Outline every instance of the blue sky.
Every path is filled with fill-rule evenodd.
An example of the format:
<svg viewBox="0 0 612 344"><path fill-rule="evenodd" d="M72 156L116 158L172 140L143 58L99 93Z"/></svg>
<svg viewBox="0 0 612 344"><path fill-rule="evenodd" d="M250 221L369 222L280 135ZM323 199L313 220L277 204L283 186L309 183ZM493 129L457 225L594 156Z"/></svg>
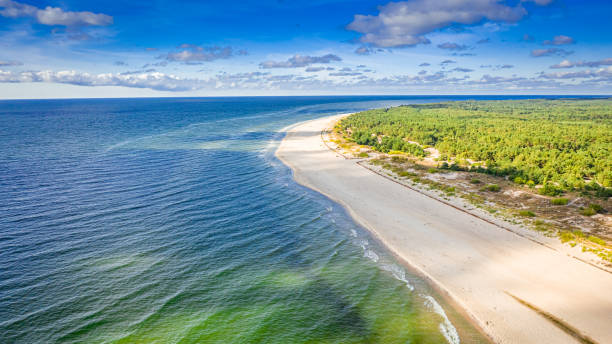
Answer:
<svg viewBox="0 0 612 344"><path fill-rule="evenodd" d="M265 95L358 94L612 94L612 2L567 0L413 0L393 2L383 1L315 0L308 1L270 0L224 1L28 1L0 0L0 98Z"/></svg>

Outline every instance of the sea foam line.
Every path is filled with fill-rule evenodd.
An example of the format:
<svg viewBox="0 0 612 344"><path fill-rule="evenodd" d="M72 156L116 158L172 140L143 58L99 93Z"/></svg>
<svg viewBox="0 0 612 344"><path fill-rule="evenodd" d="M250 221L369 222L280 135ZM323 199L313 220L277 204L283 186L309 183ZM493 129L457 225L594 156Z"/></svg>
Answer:
<svg viewBox="0 0 612 344"><path fill-rule="evenodd" d="M457 331L448 318L445 312L441 306L433 297L428 295L421 294L419 295L425 299L425 305L432 309L435 313L439 315L443 318L443 322L439 323L439 329L442 334L450 344L460 344L460 339Z"/></svg>

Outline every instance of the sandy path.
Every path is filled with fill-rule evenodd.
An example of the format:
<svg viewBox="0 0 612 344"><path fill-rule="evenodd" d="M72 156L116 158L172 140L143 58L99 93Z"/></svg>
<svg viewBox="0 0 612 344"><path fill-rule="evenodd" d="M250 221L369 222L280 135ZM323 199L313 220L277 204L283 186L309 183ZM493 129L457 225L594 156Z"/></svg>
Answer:
<svg viewBox="0 0 612 344"><path fill-rule="evenodd" d="M275 154L293 170L296 181L320 192L345 206L354 219L376 234L387 247L449 295L451 299L464 309L496 343L574 343L579 341L548 319L515 299L512 295L557 318L596 343L612 343L612 274L601 270L467 214L395 183L356 164L356 160L346 160L331 151L323 144L320 134L322 129L330 127L339 116L334 116L302 123L290 129Z"/></svg>

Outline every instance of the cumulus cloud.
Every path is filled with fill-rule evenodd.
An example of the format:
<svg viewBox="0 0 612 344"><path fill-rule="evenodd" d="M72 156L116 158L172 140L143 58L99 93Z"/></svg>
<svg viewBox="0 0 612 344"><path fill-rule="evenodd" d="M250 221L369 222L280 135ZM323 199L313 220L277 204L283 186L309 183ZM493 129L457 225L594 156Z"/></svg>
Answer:
<svg viewBox="0 0 612 344"><path fill-rule="evenodd" d="M514 23L522 19L528 13L519 1L517 5L506 4L506 1L494 0L441 0L437 1L423 0L409 0L411 1L391 2L378 8L379 12L377 15L355 15L353 20L346 28L362 34L359 41L381 47L392 47L411 46L430 43L425 35L434 31L452 26L477 24L485 20L497 22ZM535 0L536 4L543 5L549 4L544 0Z"/></svg>
<svg viewBox="0 0 612 344"><path fill-rule="evenodd" d="M295 68L304 67L308 66L312 64L327 64L333 62L342 61L342 59L336 55L332 54L327 54L322 56L318 56L296 55L292 57L285 61L264 61L259 64L260 68L268 69L275 68Z"/></svg>
<svg viewBox="0 0 612 344"><path fill-rule="evenodd" d="M594 70L586 70L575 72L565 72L545 73L541 73L540 76L541 78L550 79L566 79L589 78L598 78L607 80L612 82L612 65L607 67Z"/></svg>
<svg viewBox="0 0 612 344"><path fill-rule="evenodd" d="M582 67L593 67L608 66L612 65L612 58L602 59L604 60L592 61L577 61L573 62L568 60L564 60L558 64L550 66L550 68L557 69L567 68Z"/></svg>
<svg viewBox="0 0 612 344"><path fill-rule="evenodd" d="M448 59L446 60L442 60L444 61L440 62L440 65L445 66L449 64L452 64L457 62L453 60L448 60Z"/></svg>
<svg viewBox="0 0 612 344"><path fill-rule="evenodd" d="M511 69L514 68L514 65L508 64L502 64L498 65L480 65L480 68L491 68L495 70L507 69Z"/></svg>
<svg viewBox="0 0 612 344"><path fill-rule="evenodd" d="M305 72L317 72L322 71L327 69L324 67L314 67L312 66L307 68L306 67Z"/></svg>
<svg viewBox="0 0 612 344"><path fill-rule="evenodd" d="M358 72L340 71L339 72L329 73L329 76L359 76L363 74L364 73Z"/></svg>
<svg viewBox="0 0 612 344"><path fill-rule="evenodd" d="M30 17L34 19L39 23L44 25L77 27L75 26L105 26L113 24L113 17L105 14L98 14L86 11L79 12L65 11L60 8L48 6L43 9L30 5L10 0L0 0L0 16L9 18Z"/></svg>
<svg viewBox="0 0 612 344"><path fill-rule="evenodd" d="M178 47L183 50L166 54L158 57L171 62L182 62L186 64L197 64L203 62L208 62L220 59L227 59L233 56L233 48L228 46L224 47L215 46L209 47L202 47L190 44L183 44Z"/></svg>
<svg viewBox="0 0 612 344"><path fill-rule="evenodd" d="M420 67L424 67L429 66L432 64L425 62L423 63L422 63L418 65Z"/></svg>
<svg viewBox="0 0 612 344"><path fill-rule="evenodd" d="M563 35L557 35L559 36L555 36L552 40L546 40L542 43L545 45L565 45L574 44L575 40L571 37Z"/></svg>
<svg viewBox="0 0 612 344"><path fill-rule="evenodd" d="M140 73L115 74L111 73L97 74L84 73L75 71L35 71L13 72L0 70L0 82L8 83L31 82L44 82L59 83L83 86L120 86L138 88L147 88L155 90L168 91L185 91L203 88L207 84L204 80L184 78L157 72L147 73L146 72Z"/></svg>
<svg viewBox="0 0 612 344"><path fill-rule="evenodd" d="M447 42L437 45L438 48L448 50L461 51L469 49L470 48L466 45L461 45L456 43Z"/></svg>
<svg viewBox="0 0 612 344"><path fill-rule="evenodd" d="M361 46L355 50L355 54L362 55L368 55L374 52L372 49L366 46Z"/></svg>
<svg viewBox="0 0 612 344"><path fill-rule="evenodd" d="M320 77L316 74L308 75L285 74L277 75L260 71L245 73L220 73L205 79L183 77L157 72L153 70L134 71L117 74L94 74L71 71L39 71L13 72L0 69L0 83L39 82L60 83L84 86L115 86L145 88L156 90L177 92L182 91L222 89L281 90L358 90L387 89L397 91L411 89L424 91L433 89L444 90L520 90L535 89L544 90L573 89L606 90L612 80L612 66L600 69L575 72L543 73L533 77L515 76L501 76L486 74L475 80L468 75L454 76L452 72L440 71L431 74L423 70L414 75L404 74L379 77L361 74L357 71L339 71L330 77Z"/></svg>
<svg viewBox="0 0 612 344"><path fill-rule="evenodd" d="M475 71L473 69L457 67L453 69L452 70L452 71L461 72L467 73Z"/></svg>
<svg viewBox="0 0 612 344"><path fill-rule="evenodd" d="M555 48L550 48L548 49L536 49L531 51L531 56L534 57L555 56L565 56L569 55L573 53L573 51L568 51L563 49Z"/></svg>

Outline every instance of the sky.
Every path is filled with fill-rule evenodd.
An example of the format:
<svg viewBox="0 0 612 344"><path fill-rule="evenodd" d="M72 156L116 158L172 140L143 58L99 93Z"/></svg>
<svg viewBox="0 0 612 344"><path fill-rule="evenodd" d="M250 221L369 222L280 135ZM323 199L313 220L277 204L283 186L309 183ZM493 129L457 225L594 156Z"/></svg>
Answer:
<svg viewBox="0 0 612 344"><path fill-rule="evenodd" d="M0 99L49 98L286 95L395 94L612 94L612 0L412 0L392 2L376 0L316 0L304 1L282 0L204 1L137 0L125 1L98 0L25 1L0 0Z"/></svg>

